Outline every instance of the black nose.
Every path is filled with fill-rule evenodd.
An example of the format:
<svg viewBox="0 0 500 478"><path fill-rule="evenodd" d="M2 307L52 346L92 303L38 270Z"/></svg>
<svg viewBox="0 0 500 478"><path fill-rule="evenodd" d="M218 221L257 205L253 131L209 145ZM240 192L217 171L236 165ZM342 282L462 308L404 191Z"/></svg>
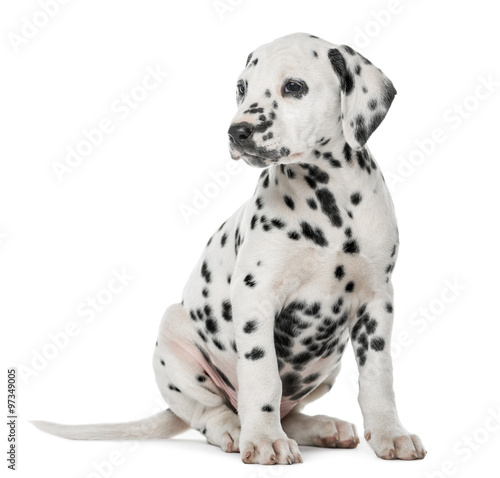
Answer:
<svg viewBox="0 0 500 478"><path fill-rule="evenodd" d="M229 138L231 142L243 148L248 144L248 142L252 135L255 127L251 124L246 122L242 122L240 123L236 123L231 125L228 131Z"/></svg>

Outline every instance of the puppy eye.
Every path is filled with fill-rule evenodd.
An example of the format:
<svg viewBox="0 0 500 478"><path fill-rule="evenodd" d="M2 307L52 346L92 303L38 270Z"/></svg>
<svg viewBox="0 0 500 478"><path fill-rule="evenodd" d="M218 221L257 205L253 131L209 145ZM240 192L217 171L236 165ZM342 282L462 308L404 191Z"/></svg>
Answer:
<svg viewBox="0 0 500 478"><path fill-rule="evenodd" d="M238 93L240 96L244 96L245 94L245 85L242 83L238 83L237 85L237 89Z"/></svg>
<svg viewBox="0 0 500 478"><path fill-rule="evenodd" d="M296 81L288 81L285 85L284 89L285 93L297 93L303 90L303 85L300 83Z"/></svg>

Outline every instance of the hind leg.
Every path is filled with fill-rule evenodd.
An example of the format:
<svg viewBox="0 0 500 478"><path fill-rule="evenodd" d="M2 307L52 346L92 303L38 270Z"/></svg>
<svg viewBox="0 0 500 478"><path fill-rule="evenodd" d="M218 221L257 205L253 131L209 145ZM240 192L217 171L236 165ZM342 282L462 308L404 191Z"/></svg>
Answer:
<svg viewBox="0 0 500 478"><path fill-rule="evenodd" d="M310 416L300 412L307 404L319 398L330 391L340 370L340 361L334 371L312 392L308 395L286 416L282 420L282 426L286 434L300 445L307 446L315 446L333 448L355 448L359 442L355 426L348 422L335 418L322 415Z"/></svg>
<svg viewBox="0 0 500 478"><path fill-rule="evenodd" d="M153 364L156 380L162 395L175 415L205 435L209 443L219 446L226 452L239 452L239 444L240 424L238 416L226 403L226 399L199 362L195 359L190 350L195 339L195 334L190 324L189 317L181 304L176 304L167 309L160 326L158 340L153 359Z"/></svg>
<svg viewBox="0 0 500 478"><path fill-rule="evenodd" d="M359 439L354 425L348 422L335 418L323 415L310 416L299 412L293 411L282 420L282 426L287 435L295 440L299 445L324 447L333 448L355 448L359 443Z"/></svg>

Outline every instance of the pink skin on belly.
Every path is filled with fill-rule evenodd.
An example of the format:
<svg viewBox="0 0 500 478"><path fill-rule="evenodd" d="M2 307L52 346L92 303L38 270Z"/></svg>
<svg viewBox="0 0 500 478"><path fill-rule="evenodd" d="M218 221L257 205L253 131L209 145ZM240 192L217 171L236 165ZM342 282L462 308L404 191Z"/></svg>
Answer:
<svg viewBox="0 0 500 478"><path fill-rule="evenodd" d="M237 410L238 408L237 394L238 384L236 380L231 379L231 382L236 390L232 390L219 376L217 373L204 357L198 348L192 344L188 343L177 344L194 359L203 369L216 385L218 388L222 390L229 400L234 409ZM297 402L281 397L280 414L281 419L289 413ZM227 371L217 365L227 377L235 377L235 370Z"/></svg>

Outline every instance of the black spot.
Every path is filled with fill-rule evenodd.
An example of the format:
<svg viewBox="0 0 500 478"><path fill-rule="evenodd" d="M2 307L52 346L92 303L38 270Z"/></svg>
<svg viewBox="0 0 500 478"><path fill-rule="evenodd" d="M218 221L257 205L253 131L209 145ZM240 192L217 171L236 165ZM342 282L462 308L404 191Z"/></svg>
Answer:
<svg viewBox="0 0 500 478"><path fill-rule="evenodd" d="M311 209L315 210L317 209L317 205L316 201L312 198L308 198L306 202Z"/></svg>
<svg viewBox="0 0 500 478"><path fill-rule="evenodd" d="M357 205L361 202L362 198L361 194L358 192L351 194L350 199L352 204L356 206Z"/></svg>
<svg viewBox="0 0 500 478"><path fill-rule="evenodd" d="M385 304L385 308L388 313L392 313L393 312L393 308L392 303L388 302Z"/></svg>
<svg viewBox="0 0 500 478"><path fill-rule="evenodd" d="M256 66L258 62L258 58L255 58L252 63L255 67Z"/></svg>
<svg viewBox="0 0 500 478"><path fill-rule="evenodd" d="M335 314L341 313L339 312L341 311L343 304L343 299L344 298L340 297L339 298L333 306L332 308L332 312ZM342 325L344 324L339 324Z"/></svg>
<svg viewBox="0 0 500 478"><path fill-rule="evenodd" d="M278 108L278 103L275 101L273 101L272 106L275 110L276 109Z"/></svg>
<svg viewBox="0 0 500 478"><path fill-rule="evenodd" d="M377 101L376 99L372 99L368 102L368 106L371 111L375 110L377 106Z"/></svg>
<svg viewBox="0 0 500 478"><path fill-rule="evenodd" d="M198 335L199 335L204 342L208 342L206 341L208 340L204 333L200 330L197 330Z"/></svg>
<svg viewBox="0 0 500 478"><path fill-rule="evenodd" d="M318 58L318 55L316 51L312 51L314 57Z"/></svg>
<svg viewBox="0 0 500 478"><path fill-rule="evenodd" d="M362 115L356 115L355 120L354 135L359 144L364 145L369 137L369 133L367 127L365 117Z"/></svg>
<svg viewBox="0 0 500 478"><path fill-rule="evenodd" d="M161 365L165 366L165 362L161 359L160 361Z"/></svg>
<svg viewBox="0 0 500 478"><path fill-rule="evenodd" d="M225 349L225 347L218 339L214 338L213 337L212 341L217 348L222 351L226 350Z"/></svg>
<svg viewBox="0 0 500 478"><path fill-rule="evenodd" d="M290 239L294 240L298 240L300 239L300 235L295 231L291 231L287 234Z"/></svg>
<svg viewBox="0 0 500 478"><path fill-rule="evenodd" d="M275 218L271 220L271 224L275 227L279 229L281 229L285 227L285 223L279 219Z"/></svg>
<svg viewBox="0 0 500 478"><path fill-rule="evenodd" d="M301 302L293 301L279 313L275 319L275 330L289 337L297 337L306 329L311 326L310 322L303 321L297 313L300 310L304 310L306 305L305 302ZM291 343L286 343L286 346L291 346Z"/></svg>
<svg viewBox="0 0 500 478"><path fill-rule="evenodd" d="M303 381L304 384L308 384L312 383L317 380L320 376L320 374L318 373L313 373L315 374L311 374L304 378Z"/></svg>
<svg viewBox="0 0 500 478"><path fill-rule="evenodd" d="M243 328L243 331L248 334L254 332L257 328L257 322L254 320L248 320Z"/></svg>
<svg viewBox="0 0 500 478"><path fill-rule="evenodd" d="M226 243L227 239L227 237L228 237L226 233L225 232L221 238L221 247L224 247Z"/></svg>
<svg viewBox="0 0 500 478"><path fill-rule="evenodd" d="M298 373L294 372L288 372L281 377L282 385L282 396L288 396L292 395L296 393L300 390L301 377Z"/></svg>
<svg viewBox="0 0 500 478"><path fill-rule="evenodd" d="M209 295L209 290L206 288L205 287L202 291L202 293L203 297L207 298Z"/></svg>
<svg viewBox="0 0 500 478"><path fill-rule="evenodd" d="M303 236L318 245L324 247L328 245L328 241L326 239L322 230L318 228L314 228L307 222L303 221L301 224L301 228Z"/></svg>
<svg viewBox="0 0 500 478"><path fill-rule="evenodd" d="M286 205L292 210L294 210L295 205L293 200L290 196L286 195L284 195L284 200Z"/></svg>
<svg viewBox="0 0 500 478"><path fill-rule="evenodd" d="M230 284L231 282L231 275L228 275L227 278L227 283Z"/></svg>
<svg viewBox="0 0 500 478"><path fill-rule="evenodd" d="M205 322L205 326L208 333L215 334L219 331L219 328L216 320L212 318L208 318Z"/></svg>
<svg viewBox="0 0 500 478"><path fill-rule="evenodd" d="M358 337L358 342L366 351L368 348L368 339L366 334L364 333Z"/></svg>
<svg viewBox="0 0 500 478"><path fill-rule="evenodd" d="M262 209L263 205L263 202L261 197L258 197L255 202L256 205L259 210Z"/></svg>
<svg viewBox="0 0 500 478"><path fill-rule="evenodd" d="M349 254L354 254L359 253L359 246L356 240L354 239L350 239L343 244L343 249L344 253Z"/></svg>
<svg viewBox="0 0 500 478"><path fill-rule="evenodd" d="M332 168L340 168L342 167L341 162L333 157L332 153L328 152L324 153L323 154L323 158L327 160Z"/></svg>
<svg viewBox="0 0 500 478"><path fill-rule="evenodd" d="M203 309L204 313L205 313L207 318L210 318L212 315L212 309L210 305L208 304L206 304Z"/></svg>
<svg viewBox="0 0 500 478"><path fill-rule="evenodd" d="M265 353L263 349L259 347L254 347L251 351L245 354L245 358L251 360L256 360L260 359L264 357Z"/></svg>
<svg viewBox="0 0 500 478"><path fill-rule="evenodd" d="M329 58L333 69L337 75L340 82L341 89L347 96L352 92L354 85L354 79L351 72L349 71L345 62L344 58L338 49L330 49L328 53Z"/></svg>
<svg viewBox="0 0 500 478"><path fill-rule="evenodd" d="M349 227L345 229L344 232L347 237L350 238L352 237L352 231L350 227Z"/></svg>
<svg viewBox="0 0 500 478"><path fill-rule="evenodd" d="M345 274L344 266L342 265L340 265L336 267L334 273L335 277L340 281L341 280L344 278Z"/></svg>
<svg viewBox="0 0 500 478"><path fill-rule="evenodd" d="M256 285L256 283L252 274L247 274L244 279L244 283L249 287L253 287L252 288Z"/></svg>
<svg viewBox="0 0 500 478"><path fill-rule="evenodd" d="M258 219L258 216L257 215L253 215L252 219L251 220L251 224L250 226L252 230L253 230Z"/></svg>
<svg viewBox="0 0 500 478"><path fill-rule="evenodd" d="M191 311L190 309L189 313L192 320L195 321L197 320L197 317L192 309Z"/></svg>
<svg viewBox="0 0 500 478"><path fill-rule="evenodd" d="M207 263L208 262L204 261L201 268L201 275L205 280L208 283L212 282L211 281L211 273L208 269Z"/></svg>
<svg viewBox="0 0 500 478"><path fill-rule="evenodd" d="M343 150L343 153L347 162L347 163L351 163L352 159L352 150L349 144L345 143Z"/></svg>
<svg viewBox="0 0 500 478"><path fill-rule="evenodd" d="M253 53L250 53L247 58L246 66L247 66L252 58Z"/></svg>
<svg viewBox="0 0 500 478"><path fill-rule="evenodd" d="M358 63L355 67L355 71L354 69L356 75L360 75L361 69L361 67Z"/></svg>
<svg viewBox="0 0 500 478"><path fill-rule="evenodd" d="M392 272L394 267L394 264L389 264L386 269L386 273L388 274Z"/></svg>
<svg viewBox="0 0 500 478"><path fill-rule="evenodd" d="M234 246L235 250L235 255L237 256L240 245L243 243L243 238L240 234L239 228L237 227L235 231L235 235L234 238L235 242Z"/></svg>
<svg viewBox="0 0 500 478"><path fill-rule="evenodd" d="M368 335L370 335L374 333L378 325L376 320L374 319L369 319L365 324L365 328Z"/></svg>
<svg viewBox="0 0 500 478"><path fill-rule="evenodd" d="M320 309L321 306L319 302L314 302L314 303L304 310L304 314L310 316L316 315L319 313Z"/></svg>
<svg viewBox="0 0 500 478"><path fill-rule="evenodd" d="M197 375L197 377L196 378L198 382L202 383L206 381L206 376L204 375Z"/></svg>
<svg viewBox="0 0 500 478"><path fill-rule="evenodd" d="M180 389L179 389L175 386L173 384L169 384L168 386L169 390L176 391L174 392L179 392L180 394Z"/></svg>
<svg viewBox="0 0 500 478"><path fill-rule="evenodd" d="M349 281L351 282L348 282L345 288L345 291L349 293L353 292L355 287L355 283L353 281Z"/></svg>
<svg viewBox="0 0 500 478"><path fill-rule="evenodd" d="M269 175L267 174L264 179L263 184L263 186L264 188L268 188L269 184Z"/></svg>
<svg viewBox="0 0 500 478"><path fill-rule="evenodd" d="M225 321L230 322L232 319L232 308L231 304L229 300L225 300L222 304L222 317L223 317Z"/></svg>
<svg viewBox="0 0 500 478"><path fill-rule="evenodd" d="M261 410L264 412L273 412L274 410L274 409L271 405L267 404L263 406L262 406Z"/></svg>
<svg viewBox="0 0 500 478"><path fill-rule="evenodd" d="M371 349L375 350L376 351L381 351L384 349L385 345L385 340L381 337L373 337L375 338L371 339L370 345Z"/></svg>
<svg viewBox="0 0 500 478"><path fill-rule="evenodd" d="M279 332L280 331L274 330L274 340L276 353L278 357L282 358L286 358L290 356L291 352L291 348L293 345L293 340L289 336Z"/></svg>
<svg viewBox="0 0 500 478"><path fill-rule="evenodd" d="M356 54L356 53L350 46L346 45L342 45L342 46L351 56L355 56Z"/></svg>
<svg viewBox="0 0 500 478"><path fill-rule="evenodd" d="M366 363L366 355L365 350L361 347L359 347L356 352L356 355L358 358L360 366L364 366Z"/></svg>
<svg viewBox="0 0 500 478"><path fill-rule="evenodd" d="M234 392L235 388L224 373L218 367L214 365L214 368L216 372L224 382L230 388L231 388Z"/></svg>
<svg viewBox="0 0 500 478"><path fill-rule="evenodd" d="M268 98L271 97L271 93L269 89L268 88L265 92L265 96Z"/></svg>
<svg viewBox="0 0 500 478"><path fill-rule="evenodd" d="M391 257L395 257L394 256L396 253L396 247L398 246L394 245L393 248L391 255Z"/></svg>
<svg viewBox="0 0 500 478"><path fill-rule="evenodd" d="M235 342L234 339L231 343L231 346L235 353L237 353L237 347Z"/></svg>
<svg viewBox="0 0 500 478"><path fill-rule="evenodd" d="M298 400L302 398L315 388L314 386L310 386L301 390L301 391L290 397L290 400Z"/></svg>
<svg viewBox="0 0 500 478"><path fill-rule="evenodd" d="M304 178L308 184L312 189L315 189L316 187L316 183L313 178L312 178L309 176L304 176Z"/></svg>

